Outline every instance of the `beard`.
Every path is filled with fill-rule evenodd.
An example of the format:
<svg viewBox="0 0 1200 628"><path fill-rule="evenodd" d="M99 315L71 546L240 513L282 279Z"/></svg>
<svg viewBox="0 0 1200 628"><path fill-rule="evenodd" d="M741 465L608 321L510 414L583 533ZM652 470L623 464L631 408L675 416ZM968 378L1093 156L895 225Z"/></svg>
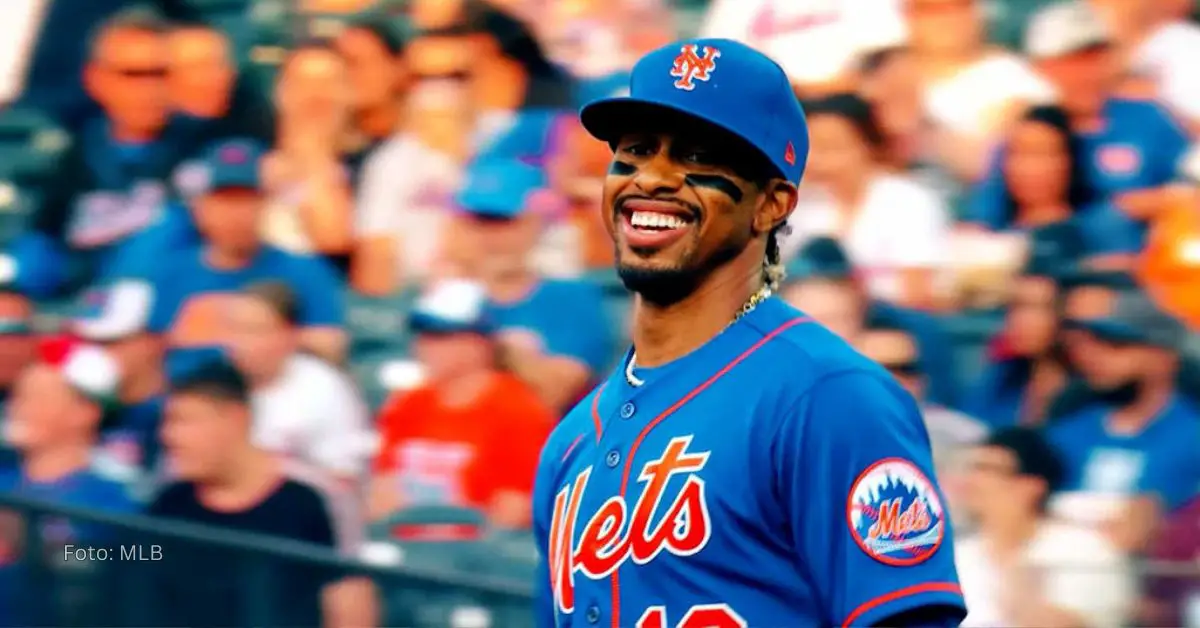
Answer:
<svg viewBox="0 0 1200 628"><path fill-rule="evenodd" d="M699 257L694 250L684 255L680 261L669 266L649 267L623 262L619 249L616 253L616 270L626 289L642 297L646 302L659 307L666 307L680 302L695 292L712 271L735 259L747 244L731 242L719 248L706 258Z"/></svg>

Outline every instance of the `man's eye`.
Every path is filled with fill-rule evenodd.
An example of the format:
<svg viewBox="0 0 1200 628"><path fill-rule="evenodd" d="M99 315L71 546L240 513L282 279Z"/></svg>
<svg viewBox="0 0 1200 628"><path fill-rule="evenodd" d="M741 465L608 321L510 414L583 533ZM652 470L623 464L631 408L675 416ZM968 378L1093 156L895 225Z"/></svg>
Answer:
<svg viewBox="0 0 1200 628"><path fill-rule="evenodd" d="M709 151L701 150L688 150L683 155L683 161L690 163L703 164L712 164L713 158Z"/></svg>
<svg viewBox="0 0 1200 628"><path fill-rule="evenodd" d="M632 143L624 146L621 150L621 152L632 156L646 156L653 153L653 147L646 143Z"/></svg>

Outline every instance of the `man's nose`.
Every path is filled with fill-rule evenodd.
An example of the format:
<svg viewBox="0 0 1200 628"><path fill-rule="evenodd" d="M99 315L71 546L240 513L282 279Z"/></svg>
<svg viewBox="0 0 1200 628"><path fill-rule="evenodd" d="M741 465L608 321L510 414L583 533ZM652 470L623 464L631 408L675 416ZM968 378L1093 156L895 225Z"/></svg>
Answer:
<svg viewBox="0 0 1200 628"><path fill-rule="evenodd" d="M665 151L660 151L640 165L634 179L635 185L648 196L679 191L683 185L686 173L673 162Z"/></svg>

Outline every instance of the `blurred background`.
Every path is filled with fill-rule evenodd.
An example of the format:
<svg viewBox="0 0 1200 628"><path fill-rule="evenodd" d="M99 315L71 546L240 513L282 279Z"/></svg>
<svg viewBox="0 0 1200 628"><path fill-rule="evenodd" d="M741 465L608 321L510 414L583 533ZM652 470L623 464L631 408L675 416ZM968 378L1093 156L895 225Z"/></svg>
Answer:
<svg viewBox="0 0 1200 628"><path fill-rule="evenodd" d="M0 625L356 625L485 627L529 625L535 551L529 527L529 497L540 447L557 420L619 361L628 339L630 298L611 270L611 246L598 217L610 149L582 132L575 115L582 102L622 92L637 57L677 38L699 35L740 39L772 55L788 72L808 114L812 153L783 248L789 275L780 293L891 371L921 402L959 537L956 556L974 626L1200 626L1200 347L1200 152L1200 35L1192 0L165 0L5 0L0 28L0 577Z"/></svg>

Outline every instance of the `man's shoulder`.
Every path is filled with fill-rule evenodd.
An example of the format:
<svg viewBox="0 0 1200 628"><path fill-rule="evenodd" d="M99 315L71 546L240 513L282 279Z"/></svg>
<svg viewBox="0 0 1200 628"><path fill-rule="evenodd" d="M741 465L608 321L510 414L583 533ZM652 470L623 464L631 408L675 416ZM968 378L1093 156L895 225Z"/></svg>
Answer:
<svg viewBox="0 0 1200 628"><path fill-rule="evenodd" d="M603 297L603 290L595 282L582 279L558 278L543 279L538 292L542 299L568 299L574 301L600 301Z"/></svg>
<svg viewBox="0 0 1200 628"><path fill-rule="evenodd" d="M750 323L761 336L754 346L754 354L759 354L755 364L766 378L784 381L794 386L804 387L834 374L862 371L872 373L878 370L876 365L835 334L813 319L779 299L771 299L760 305L764 315L753 319Z"/></svg>
<svg viewBox="0 0 1200 628"><path fill-rule="evenodd" d="M175 480L160 487L152 499L148 509L151 514L166 515L181 514L192 510L199 505L195 495L195 485L189 481Z"/></svg>
<svg viewBox="0 0 1200 628"><path fill-rule="evenodd" d="M1175 119L1169 111L1156 100L1138 98L1130 96L1118 96L1109 100L1108 107L1111 114L1115 120L1127 122L1131 125L1150 122L1165 122L1175 125Z"/></svg>

